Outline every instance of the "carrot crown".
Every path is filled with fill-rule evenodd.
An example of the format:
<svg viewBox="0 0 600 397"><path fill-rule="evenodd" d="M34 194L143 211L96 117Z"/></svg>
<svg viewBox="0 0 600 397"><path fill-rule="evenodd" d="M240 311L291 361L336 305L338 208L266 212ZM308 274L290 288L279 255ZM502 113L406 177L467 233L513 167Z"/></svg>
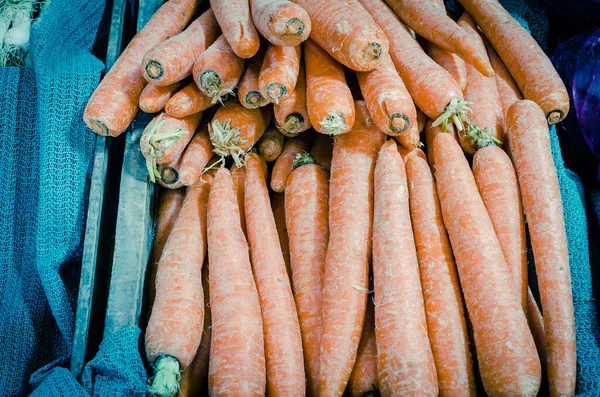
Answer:
<svg viewBox="0 0 600 397"><path fill-rule="evenodd" d="M247 142L239 137L240 129L236 127L232 128L228 119L222 123L218 120L214 120L209 126L210 138L214 148L213 152L222 157L231 156L239 168L244 165L243 157L246 153L240 146Z"/></svg>
<svg viewBox="0 0 600 397"><path fill-rule="evenodd" d="M156 159L162 157L167 149L177 141L185 132L183 129L179 128L173 131L165 132L161 131L162 128L166 120L164 120L161 113L158 119L149 126L149 128L143 138L142 145L147 153L145 156L146 160L146 165L150 179L154 183L156 178L160 178L160 173L157 167Z"/></svg>
<svg viewBox="0 0 600 397"><path fill-rule="evenodd" d="M493 145L502 145L502 141L495 138L492 130L488 128L483 128L483 129L470 123L464 135L464 137L468 139L473 142L473 145L477 150L481 148Z"/></svg>
<svg viewBox="0 0 600 397"><path fill-rule="evenodd" d="M294 170L304 165L309 164L315 164L316 162L311 154L306 152L302 152L304 153L298 153L293 161L292 165L292 169Z"/></svg>
<svg viewBox="0 0 600 397"><path fill-rule="evenodd" d="M149 396L164 397L173 395L178 392L181 375L179 363L177 359L171 356L164 355L158 358L154 367L155 376L149 379L149 384L147 388L147 392Z"/></svg>
<svg viewBox="0 0 600 397"><path fill-rule="evenodd" d="M449 104L444 108L444 113L435 120L432 124L433 127L438 127L436 126L442 125L443 130L446 131L447 126L450 121L456 126L457 131L464 131L464 121L468 120L468 115L471 111L470 107L471 103L468 102L461 98L453 98Z"/></svg>
<svg viewBox="0 0 600 397"><path fill-rule="evenodd" d="M338 114L332 113L328 116L319 123L321 125L323 132L334 135L338 134L346 130L347 126L346 121L343 116Z"/></svg>

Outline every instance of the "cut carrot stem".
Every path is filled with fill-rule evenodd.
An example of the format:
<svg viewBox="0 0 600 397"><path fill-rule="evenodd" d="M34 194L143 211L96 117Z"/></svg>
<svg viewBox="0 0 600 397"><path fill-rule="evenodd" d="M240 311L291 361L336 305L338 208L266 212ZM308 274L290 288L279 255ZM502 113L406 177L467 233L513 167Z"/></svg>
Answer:
<svg viewBox="0 0 600 397"><path fill-rule="evenodd" d="M263 135L258 142L258 150L261 156L268 162L274 161L279 157L282 152L284 145L284 136L280 134L277 130L273 128L269 128Z"/></svg>
<svg viewBox="0 0 600 397"><path fill-rule="evenodd" d="M547 355L547 365L551 396L573 396L575 392L577 366L574 315L568 252L561 196L556 170L551 150L548 126L542 110L532 101L522 100L509 107L507 125L512 157L518 178L534 256L545 326Z"/></svg>
<svg viewBox="0 0 600 397"><path fill-rule="evenodd" d="M238 88L238 97L241 105L246 108L253 109L266 106L269 102L261 93L259 88L258 79L264 58L264 51L259 50L256 56L249 60L247 67L241 78Z"/></svg>
<svg viewBox="0 0 600 397"><path fill-rule="evenodd" d="M159 184L163 187L169 189L180 189L184 186L179 179L179 171L183 155L182 151L174 160L167 164L157 164L157 179Z"/></svg>
<svg viewBox="0 0 600 397"><path fill-rule="evenodd" d="M147 51L180 32L190 20L197 6L198 0L174 0L166 3L155 13L142 30L138 32L93 93L84 111L83 118L87 126L100 135L118 136L127 129L137 113L139 97L146 84L140 66L143 58Z"/></svg>
<svg viewBox="0 0 600 397"><path fill-rule="evenodd" d="M191 83L178 92L171 98L167 102L165 106L165 112L169 115L176 118L183 118L210 108L213 104L213 99L207 96L200 91L195 83Z"/></svg>
<svg viewBox="0 0 600 397"><path fill-rule="evenodd" d="M286 47L282 46L276 46L271 44L268 48L261 68L258 82L261 94L269 101L276 104L288 97L294 90L297 82L301 58L301 46Z"/></svg>
<svg viewBox="0 0 600 397"><path fill-rule="evenodd" d="M377 128L369 117L365 102L358 100L355 104L357 111L357 119L352 131L335 137L330 180L330 208L329 215L330 235L326 260L323 291L323 317L320 359L320 396L339 396L344 390L351 373L356 356L365 315L368 286L368 274L371 245L373 210L373 174L378 151L385 139L385 135Z"/></svg>
<svg viewBox="0 0 600 397"><path fill-rule="evenodd" d="M281 154L275 163L272 171L270 185L271 189L276 192L283 192L285 188L287 180L293 169L293 163L297 155L309 151L311 143L311 139L305 135L300 137L288 139Z"/></svg>
<svg viewBox="0 0 600 397"><path fill-rule="evenodd" d="M210 0L210 5L220 26L224 36L236 55L241 58L247 59L252 57L258 52L260 45L260 37L251 18L249 2L246 0Z"/></svg>
<svg viewBox="0 0 600 397"><path fill-rule="evenodd" d="M367 310L362 334L353 370L348 383L349 392L352 397L362 397L371 393L376 393L378 388L377 371L377 350L375 336L374 311L372 299L369 298L367 302Z"/></svg>
<svg viewBox="0 0 600 397"><path fill-rule="evenodd" d="M307 39L311 31L311 21L306 11L301 7L287 0L250 0L250 6L253 20L258 31L264 37L272 44L280 46L294 46L298 45Z"/></svg>
<svg viewBox="0 0 600 397"><path fill-rule="evenodd" d="M215 41L221 32L213 13L211 9L208 9L182 32L170 38L146 53L142 62L144 77L149 83L160 86L166 86L178 82L191 74L194 63L200 54Z"/></svg>
<svg viewBox="0 0 600 397"><path fill-rule="evenodd" d="M308 113L312 126L319 132L332 135L347 133L351 130L355 119L355 110L351 92L346 82L343 66L337 62L309 38L304 44L307 89L306 98Z"/></svg>
<svg viewBox="0 0 600 397"><path fill-rule="evenodd" d="M213 148L208 131L208 124L203 122L194 135L188 146L185 150L181 162L179 173L180 182L186 186L192 186L200 177L203 170L210 160L213 154Z"/></svg>
<svg viewBox="0 0 600 397"><path fill-rule="evenodd" d="M331 169L331 163L333 147L333 138L329 136L322 134L318 134L312 147L310 152L316 163L323 167L328 171Z"/></svg>
<svg viewBox="0 0 600 397"><path fill-rule="evenodd" d="M283 135L290 137L294 137L311 127L310 119L307 111L306 94L306 79L304 66L301 64L299 70L296 87L292 93L278 103L274 105L274 115L277 128Z"/></svg>
<svg viewBox="0 0 600 397"><path fill-rule="evenodd" d="M141 110L147 113L157 113L163 110L168 101L179 89L179 82L173 83L175 84L160 87L158 86L149 84L142 90L139 101L139 106Z"/></svg>

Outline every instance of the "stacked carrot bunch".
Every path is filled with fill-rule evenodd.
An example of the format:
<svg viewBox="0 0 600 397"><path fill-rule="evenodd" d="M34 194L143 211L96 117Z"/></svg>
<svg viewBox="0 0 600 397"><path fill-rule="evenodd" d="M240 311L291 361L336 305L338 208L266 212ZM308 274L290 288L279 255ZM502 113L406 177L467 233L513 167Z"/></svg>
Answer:
<svg viewBox="0 0 600 397"><path fill-rule="evenodd" d="M383 395L475 395L476 368L487 394L497 396L535 396L545 376L551 396L571 396L575 394L576 347L568 256L559 187L549 144L548 125L562 121L569 108L568 93L549 60L528 33L494 0L460 0L466 11L457 23L448 17L442 1L389 0L349 0L327 1L210 0L211 8L190 23L197 5L195 0L168 0L133 40L93 94L83 118L99 134L116 136L126 130L139 109L157 114L139 140L151 180L171 189L162 192L151 264L150 317L146 335L146 352L155 372L148 389L152 395L198 395L208 379L209 395L340 396L347 388L355 397L376 390ZM534 253L543 316L528 287L525 217ZM423 134L427 155L420 149Z"/></svg>

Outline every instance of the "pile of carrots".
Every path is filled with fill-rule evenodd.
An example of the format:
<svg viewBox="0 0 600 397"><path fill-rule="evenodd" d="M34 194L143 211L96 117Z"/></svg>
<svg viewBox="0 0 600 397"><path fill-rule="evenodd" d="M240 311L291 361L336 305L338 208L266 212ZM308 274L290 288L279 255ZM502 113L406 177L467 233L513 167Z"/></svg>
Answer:
<svg viewBox="0 0 600 397"><path fill-rule="evenodd" d="M402 0L210 0L210 8L196 17L197 0L168 0L136 36L93 94L83 115L87 125L99 134L117 136L126 130L139 109L156 114L139 141L151 181L162 184L154 244L149 265L151 314L146 332L145 351L154 371L147 390L154 396L200 396L206 386L210 395L341 396L347 389L350 395L473 396L478 376L487 395L495 396L534 396L546 386L551 396L574 396L576 384L576 345L569 265L561 198L549 141L548 125L560 122L569 110L569 97L562 82L536 41L494 0L459 0L466 10L457 22L448 17L442 1ZM527 230L533 250L541 307L529 288L526 249Z"/></svg>

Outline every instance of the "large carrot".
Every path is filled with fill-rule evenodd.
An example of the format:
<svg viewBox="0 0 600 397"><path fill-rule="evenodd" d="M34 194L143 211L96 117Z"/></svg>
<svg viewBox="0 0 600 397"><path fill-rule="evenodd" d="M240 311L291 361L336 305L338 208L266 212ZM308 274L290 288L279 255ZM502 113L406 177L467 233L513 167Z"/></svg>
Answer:
<svg viewBox="0 0 600 397"><path fill-rule="evenodd" d="M247 67L241 78L238 88L238 97L242 106L251 109L259 108L267 105L270 102L261 94L258 81L260 70L262 66L264 58L264 51L260 50L252 59L249 59Z"/></svg>
<svg viewBox="0 0 600 397"><path fill-rule="evenodd" d="M462 120L468 112L468 107L464 101L461 88L451 74L431 59L423 50L419 44L393 12L380 0L359 0L387 35L390 43L390 55L398 72L419 109L430 118L441 124L452 122L456 123L459 130L462 129Z"/></svg>
<svg viewBox="0 0 600 397"><path fill-rule="evenodd" d="M245 217L244 196L245 176L247 168L243 167L231 166L231 175L234 189L238 205L238 210L240 217L240 225L245 236L247 236L246 224Z"/></svg>
<svg viewBox="0 0 600 397"><path fill-rule="evenodd" d="M293 163L298 154L309 151L311 143L310 137L304 136L288 139L281 154L275 163L272 171L270 185L271 189L276 192L283 192L285 188L287 180L293 169Z"/></svg>
<svg viewBox="0 0 600 397"><path fill-rule="evenodd" d="M268 48L261 68L258 82L260 90L263 96L271 102L276 104L283 100L294 91L297 82L301 58L301 45L291 47L277 46L271 44Z"/></svg>
<svg viewBox="0 0 600 397"><path fill-rule="evenodd" d="M156 297L146 331L145 346L149 362L154 366L154 376L147 390L151 395L162 396L170 396L179 390L180 370L185 370L192 361L201 342L204 322L204 301L201 270L207 251L206 228L206 215L210 184L204 181L200 181L192 187L188 188L181 208L163 250L156 275Z"/></svg>
<svg viewBox="0 0 600 397"><path fill-rule="evenodd" d="M204 309L205 313L202 339L193 361L183 373L182 371L179 391L176 397L201 397L205 387L207 386L210 350L211 328L211 314L210 310L208 265L205 260L202 271L202 282L204 291Z"/></svg>
<svg viewBox="0 0 600 397"><path fill-rule="evenodd" d="M284 146L284 136L280 134L277 130L269 127L258 142L258 149L259 153L267 162L271 162L276 160L281 154Z"/></svg>
<svg viewBox="0 0 600 397"><path fill-rule="evenodd" d="M244 66L244 60L235 54L223 35L221 35L213 44L196 59L193 68L193 77L196 84L202 93L211 98L213 104L220 100L222 96L232 93L232 90L237 86L243 72Z"/></svg>
<svg viewBox="0 0 600 397"><path fill-rule="evenodd" d="M529 99L537 103L543 110L549 123L554 124L564 120L569 110L569 96L564 84L548 57L528 32L507 12L497 0L458 0L474 19L496 50L514 78L525 98Z"/></svg>
<svg viewBox="0 0 600 397"><path fill-rule="evenodd" d="M240 226L238 207L230 173L226 168L219 168L212 184L208 204L208 217L209 287L212 321L212 329L209 368L209 392L211 396L229 396L233 395L254 396L261 396L265 395L266 372L264 348L263 326L259 299L251 268L247 242Z"/></svg>
<svg viewBox="0 0 600 397"><path fill-rule="evenodd" d="M145 54L142 64L144 78L150 83L160 86L170 85L181 80L190 75L194 64L199 55L217 39L221 32L213 13L211 9L208 9L182 32L170 38L161 44L153 48Z"/></svg>
<svg viewBox="0 0 600 397"><path fill-rule="evenodd" d="M515 170L509 157L500 147L490 146L477 151L473 160L473 173L480 193L492 222L506 261L512 276L514 286L519 294L523 310L527 315L527 296L528 282L525 228L523 210L521 202L521 196Z"/></svg>
<svg viewBox="0 0 600 397"><path fill-rule="evenodd" d="M426 160L415 156L409 156L406 160L406 171L408 180L410 209L420 271L420 276L425 305L428 331L437 372L440 395L447 396L475 396L475 381L463 301L454 258L446 230L443 223L439 200L437 195L435 182Z"/></svg>
<svg viewBox="0 0 600 397"><path fill-rule="evenodd" d="M411 223L406 175L404 165L394 140L389 140L380 150L374 175L373 257L373 267L375 298L375 322L378 360L377 367L379 386L384 395L438 396L438 387L435 364L428 336L424 302L419 275L419 268L414 238Z"/></svg>
<svg viewBox="0 0 600 397"><path fill-rule="evenodd" d="M311 21L306 11L301 7L287 0L250 0L250 6L253 20L256 27L260 34L268 40L272 44L280 46L294 46L298 45L307 39L311 31Z"/></svg>
<svg viewBox="0 0 600 397"><path fill-rule="evenodd" d="M156 293L155 284L156 274L161 255L168 237L172 229L183 200L185 191L182 189L173 190L169 189L161 191L158 201L156 225L154 231L154 238L149 262L148 301L148 308L152 308Z"/></svg>
<svg viewBox="0 0 600 397"><path fill-rule="evenodd" d="M291 264L290 247L289 238L286 225L285 196L283 193L279 193L273 192L272 197L272 208L278 233L280 244L288 275L290 280L292 279Z"/></svg>
<svg viewBox="0 0 600 397"><path fill-rule="evenodd" d="M245 153L249 151L264 133L271 119L271 109L266 107L258 109L247 109L243 107L235 100L230 100L222 107L217 110L209 126L210 137L214 148L214 153L222 157L231 156L238 167L243 164L242 160Z"/></svg>
<svg viewBox="0 0 600 397"><path fill-rule="evenodd" d="M555 396L574 396L576 382L576 354L575 331L568 251L566 237L561 196L555 167L551 152L548 128L544 114L533 101L523 100L516 103L509 108L507 125L512 157L518 178L535 260L546 334L548 376L550 384L550 395Z"/></svg>
<svg viewBox="0 0 600 397"><path fill-rule="evenodd" d="M306 101L308 113L312 125L318 132L334 135L346 133L351 130L355 119L355 112L352 94L346 82L343 66L337 62L313 41L309 38L304 44L306 75Z"/></svg>
<svg viewBox="0 0 600 397"><path fill-rule="evenodd" d="M146 127L140 139L140 149L146 160L146 164L151 182L155 182L156 178L162 178L157 168L157 164L166 164L170 163L178 157L183 151L190 141L201 119L202 113L194 114L183 119L177 119L170 116L165 113L158 115Z"/></svg>
<svg viewBox="0 0 600 397"><path fill-rule="evenodd" d="M147 85L141 92L139 100L139 106L141 110L147 113L157 113L163 110L168 101L179 89L179 83L177 82L173 84L165 86Z"/></svg>
<svg viewBox="0 0 600 397"><path fill-rule="evenodd" d="M285 191L285 211L291 261L291 270L294 295L297 308L303 342L304 362L307 381L307 395L318 397L320 388L319 375L319 361L321 332L322 298L323 276L329 235L328 212L329 188L329 176L326 170L318 165L306 164L295 169L288 179Z"/></svg>
<svg viewBox="0 0 600 397"><path fill-rule="evenodd" d="M356 0L330 1L292 0L306 10L312 22L311 39L338 61L351 69L358 71L366 71L374 69L379 63L381 55L387 53L389 49L389 43L380 27L374 22L372 17L364 10Z"/></svg>
<svg viewBox="0 0 600 397"><path fill-rule="evenodd" d="M291 287L282 254L274 218L271 207L267 185L260 160L256 154L247 155L244 200L246 221L253 273L256 281L261 307L263 322L265 351L267 370L267 394L275 396L305 396L305 378L300 327Z"/></svg>
<svg viewBox="0 0 600 397"><path fill-rule="evenodd" d="M274 111L275 123L279 131L286 136L293 137L310 128L311 125L307 109L306 96L306 78L304 66L301 64L299 70L298 77L295 90L284 99L278 103L274 105Z"/></svg>
<svg viewBox="0 0 600 397"><path fill-rule="evenodd" d="M258 52L260 45L260 37L256 29L252 20L248 1L240 0L210 0L210 4L217 20L227 41L237 56L241 58L251 58Z"/></svg>
<svg viewBox="0 0 600 397"><path fill-rule="evenodd" d="M363 330L353 370L348 383L349 394L353 397L360 397L372 395L376 395L376 390L378 389L377 368L377 351L374 318L374 311L372 299L368 299L367 308Z"/></svg>
<svg viewBox="0 0 600 397"><path fill-rule="evenodd" d="M538 392L541 380L541 368L535 345L519 300L519 296L513 285L509 270L489 216L479 193L468 163L459 145L450 134L438 134L433 142L438 195L440 199L443 220L448 232L455 257L465 301L472 326L480 373L486 393L497 396L533 396Z"/></svg>
<svg viewBox="0 0 600 397"><path fill-rule="evenodd" d="M322 134L318 134L312 146L310 154L314 159L316 163L324 168L328 171L331 169L331 163L333 147L333 138L329 136Z"/></svg>
<svg viewBox="0 0 600 397"><path fill-rule="evenodd" d="M184 152L179 170L179 178L182 184L189 187L199 179L202 172L210 160L213 154L213 148L208 131L208 123L202 123Z"/></svg>
<svg viewBox="0 0 600 397"><path fill-rule="evenodd" d="M341 395L352 371L360 339L366 308L369 262L371 243L373 211L373 174L378 151L385 139L385 135L377 128L369 117L365 102L356 100L357 119L352 131L335 137L330 180L330 204L329 215L330 237L327 251L323 291L323 316L320 358L320 395L324 397Z"/></svg>
<svg viewBox="0 0 600 397"><path fill-rule="evenodd" d="M473 156L479 148L491 145L502 145L503 135L503 114L495 78L483 76L472 65L466 64L467 84L464 90L464 97L471 105L471 111L469 115L469 125L467 129L459 132L459 139L462 147L465 152ZM465 12L459 20L459 26L464 29L467 33L479 47L484 48L483 42L471 17Z"/></svg>
<svg viewBox="0 0 600 397"><path fill-rule="evenodd" d="M178 92L171 98L167 102L165 106L165 112L172 117L183 118L207 109L213 105L213 99L205 95L200 91L195 83L191 83Z"/></svg>
<svg viewBox="0 0 600 397"><path fill-rule="evenodd" d="M516 83L508 70L494 49L486 39L486 47L490 61L494 70L496 82L504 117L506 119L508 108L514 103L523 99L523 97Z"/></svg>
<svg viewBox="0 0 600 397"><path fill-rule="evenodd" d="M388 53L382 56L380 65L376 68L368 72L358 72L357 75L362 95L367 105L370 115L379 128L388 135L393 136L398 136L409 131L410 126L417 123L416 116L416 108L402 80L398 74ZM416 139L415 146L418 142L418 133Z"/></svg>
<svg viewBox="0 0 600 397"><path fill-rule="evenodd" d="M88 127L101 135L119 136L127 128L137 113L139 96L146 83L142 75L140 65L145 54L149 50L182 30L191 18L197 6L198 0L171 0L162 6L132 40L91 96L85 109L83 118Z"/></svg>
<svg viewBox="0 0 600 397"><path fill-rule="evenodd" d="M457 55L433 43L428 43L428 55L437 63L449 72L464 91L467 83L466 69L464 60Z"/></svg>

